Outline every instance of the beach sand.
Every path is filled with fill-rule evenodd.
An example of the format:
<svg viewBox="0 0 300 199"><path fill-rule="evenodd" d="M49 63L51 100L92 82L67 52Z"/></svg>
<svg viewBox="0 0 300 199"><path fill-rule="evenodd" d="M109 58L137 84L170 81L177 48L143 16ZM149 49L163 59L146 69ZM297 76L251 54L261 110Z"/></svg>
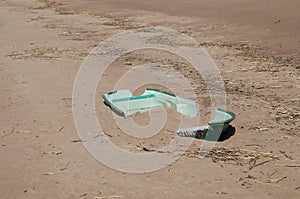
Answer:
<svg viewBox="0 0 300 199"><path fill-rule="evenodd" d="M197 23L192 23L188 26L184 25L184 19L177 21L185 28L189 29L193 32L210 37L217 37L216 41L224 43L229 42L249 42L264 47L267 54L286 56L288 55L298 59L300 55L300 41L299 37L300 33L299 17L299 12L300 2L296 0L292 0L288 2L281 0L266 1L262 2L257 0L246 1L240 0L228 0L224 1L206 0L190 0L186 1L172 0L163 1L155 0L142 1L136 0L125 1L119 0L114 1L106 0L95 1L91 0L81 1L62 0L62 2L67 2L69 6L77 10L83 11L87 11L95 13L129 13L129 15L133 15L138 12L144 11L158 14L162 13L169 16L186 17L197 19ZM161 25L167 26L168 20L166 19L161 21ZM205 30L201 30L201 28L206 26ZM207 26L211 26L208 31Z"/></svg>
<svg viewBox="0 0 300 199"><path fill-rule="evenodd" d="M300 105L299 90L300 81L299 68L299 15L297 11L298 1L283 2L278 0L268 1L271 5L257 1L240 1L236 0L218 1L139 1L135 0L127 1L13 0L9 1L1 0L0 5L0 29L1 33L0 78L1 106L0 119L0 192L1 198L200 198L296 198L300 191L299 158ZM97 43L125 30L151 26L162 26L176 30L189 36L201 43L218 66L226 91L227 109L236 113L237 117L231 124L236 130L234 135L224 142L219 142L211 153L205 158L198 158L197 151L204 141L195 140L185 154L175 162L159 170L148 173L134 174L117 171L99 162L87 151L79 137L75 127L72 112L72 91L77 72L84 59ZM186 78L195 92L202 118L200 123L205 124L211 117L211 105L210 96L203 81L184 60L172 55L152 50L145 50L131 53L116 60L103 76L97 88L96 103L96 113L106 135L114 144L126 150L137 153L148 153L164 146L174 137L180 115L171 109L166 109L168 117L166 124L159 134L149 139L138 139L125 134L116 126L110 109L104 105L100 95L112 90L120 77L133 68L145 63L160 63L159 67L150 68L151 72L159 74L163 71L171 74L170 78L176 78L170 71L175 70ZM148 112L131 117L138 125L147 125L150 118ZM145 85L136 90L135 94L141 94ZM173 89L181 89L179 85Z"/></svg>

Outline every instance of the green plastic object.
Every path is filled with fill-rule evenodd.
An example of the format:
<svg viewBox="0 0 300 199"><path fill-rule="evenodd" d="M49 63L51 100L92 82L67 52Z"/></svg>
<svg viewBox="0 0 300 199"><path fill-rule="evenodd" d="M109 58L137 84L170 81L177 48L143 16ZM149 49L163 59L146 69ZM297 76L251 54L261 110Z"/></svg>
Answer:
<svg viewBox="0 0 300 199"><path fill-rule="evenodd" d="M208 123L208 125L194 127L180 130L176 132L177 135L183 137L191 137L199 139L203 139L215 141L219 138L220 134L221 134L226 131L228 127L230 122L234 120L236 116L233 112L218 108L218 109L215 110L214 118Z"/></svg>
<svg viewBox="0 0 300 199"><path fill-rule="evenodd" d="M136 113L141 112L145 112L153 108L164 106L170 107L174 108L177 112L193 117L197 117L197 106L196 102L189 99L183 98L172 93L165 91L153 88L146 88L145 92L139 96L133 96L130 90L121 90L113 91L103 95L104 102L115 112L123 117L127 117Z"/></svg>

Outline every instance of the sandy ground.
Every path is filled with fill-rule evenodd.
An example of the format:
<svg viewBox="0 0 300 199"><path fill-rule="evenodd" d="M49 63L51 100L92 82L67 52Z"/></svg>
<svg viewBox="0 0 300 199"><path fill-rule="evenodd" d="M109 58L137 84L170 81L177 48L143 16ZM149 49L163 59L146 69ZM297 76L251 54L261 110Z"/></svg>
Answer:
<svg viewBox="0 0 300 199"><path fill-rule="evenodd" d="M299 94L300 76L297 61L299 57L299 26L295 18L300 18L295 10L298 1L290 1L285 7L281 6L280 1L272 1L274 10L263 10L267 5L255 3L249 7L249 1L234 7L236 1L228 1L232 4L216 3L203 5L211 8L203 14L191 11L197 8L192 1L179 12L180 4L174 1L174 10L170 4L164 3L157 7L158 1L153 0L152 4L135 1L125 4L118 1L101 1L101 6L93 6L96 0L87 5L84 1L64 1L65 4L48 0L39 1L29 0L1 0L0 5L1 54L0 59L1 124L0 139L0 190L1 198L201 198L296 198L300 191L299 158L300 103ZM141 174L131 174L117 171L103 165L89 154L79 139L72 117L72 90L77 71L86 55L99 42L123 30L158 25L174 29L193 37L203 45L215 61L222 75L227 95L227 108L237 113L237 118L232 124L236 129L235 135L223 142L218 143L216 148L204 159L199 159L196 154L203 141L195 140L190 149L176 162L158 171ZM172 68L184 75L191 83L201 107L199 111L206 115L205 122L210 116L210 100L202 81L195 73L188 70L190 66L182 60L166 54L153 51L142 51L127 55L114 62L97 89L97 93L104 93L112 89L112 84L116 82L120 76L131 68L144 63L161 63L161 67L155 67L152 72L157 73ZM147 140L133 138L124 134L115 125L110 110L100 102L96 107L98 118L106 133L113 143L130 151L139 152L156 149L166 144L174 135L174 126L178 120L178 115L168 109L169 118L164 128L159 135ZM147 124L148 114L140 114L132 118L141 125ZM223 6L237 11L229 15L222 13ZM249 8L245 19L237 15ZM219 13L221 18L210 16L212 12ZM274 14L279 8L283 8L280 15ZM252 9L254 13L262 13L252 18ZM101 101L100 95L96 95L96 101ZM240 34L231 37L237 30ZM271 22L267 27L265 21ZM141 93L142 87L136 93ZM264 26L268 32L263 31Z"/></svg>
<svg viewBox="0 0 300 199"><path fill-rule="evenodd" d="M294 57L298 59L300 55L300 42L299 37L300 33L299 16L299 10L300 2L296 0L292 0L288 2L281 0L264 1L254 0L249 1L235 0L218 1L214 0L186 0L188 1L170 0L163 1L157 0L148 0L144 1L136 0L131 0L127 1L117 0L112 1L108 0L100 0L96 1L90 0L82 1L62 0L62 2L66 2L76 10L93 12L94 13L118 13L126 11L131 14L143 11L157 14L162 13L169 16L178 17L183 20L177 21L185 32L189 32L211 38L215 41L225 43L237 42L252 43L264 48L261 53L265 53L285 57ZM186 19L184 17L196 19L196 22L183 23ZM166 27L169 20L163 17L162 23Z"/></svg>

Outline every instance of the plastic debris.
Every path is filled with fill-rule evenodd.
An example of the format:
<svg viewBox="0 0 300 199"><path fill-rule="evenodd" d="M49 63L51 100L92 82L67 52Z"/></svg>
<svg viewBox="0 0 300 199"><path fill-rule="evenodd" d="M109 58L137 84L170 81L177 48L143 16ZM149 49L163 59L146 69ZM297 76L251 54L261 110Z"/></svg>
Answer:
<svg viewBox="0 0 300 199"><path fill-rule="evenodd" d="M107 105L116 113L124 117L127 117L134 114L139 112L143 113L153 108L164 106L170 107L183 114L188 115L192 117L197 117L197 106L196 102L189 99L183 98L172 93L165 91L157 89L151 88L147 88L143 94L139 96L133 96L129 90L119 90L107 93L102 96L106 105Z"/></svg>

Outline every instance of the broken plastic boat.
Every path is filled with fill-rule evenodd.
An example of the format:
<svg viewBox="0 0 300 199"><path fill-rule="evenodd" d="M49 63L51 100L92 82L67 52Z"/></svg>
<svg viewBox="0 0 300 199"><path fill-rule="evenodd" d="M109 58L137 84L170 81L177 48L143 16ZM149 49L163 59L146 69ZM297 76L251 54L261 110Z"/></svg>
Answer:
<svg viewBox="0 0 300 199"><path fill-rule="evenodd" d="M196 102L189 99L183 98L172 93L165 91L153 88L146 88L145 92L139 96L133 96L130 90L119 90L107 93L102 96L106 105L107 105L116 113L121 116L126 117L134 114L140 112L145 112L153 108L158 107L165 106L173 108L178 112L193 117L197 117L197 106Z"/></svg>
<svg viewBox="0 0 300 199"><path fill-rule="evenodd" d="M199 139L204 139L213 141L217 141L219 139L220 135L224 133L228 129L229 125L230 122L234 120L236 116L233 112L218 108L218 109L215 110L214 117L208 124L208 125L193 127L194 128L189 128L177 131L176 133L178 136L185 137L191 137Z"/></svg>

